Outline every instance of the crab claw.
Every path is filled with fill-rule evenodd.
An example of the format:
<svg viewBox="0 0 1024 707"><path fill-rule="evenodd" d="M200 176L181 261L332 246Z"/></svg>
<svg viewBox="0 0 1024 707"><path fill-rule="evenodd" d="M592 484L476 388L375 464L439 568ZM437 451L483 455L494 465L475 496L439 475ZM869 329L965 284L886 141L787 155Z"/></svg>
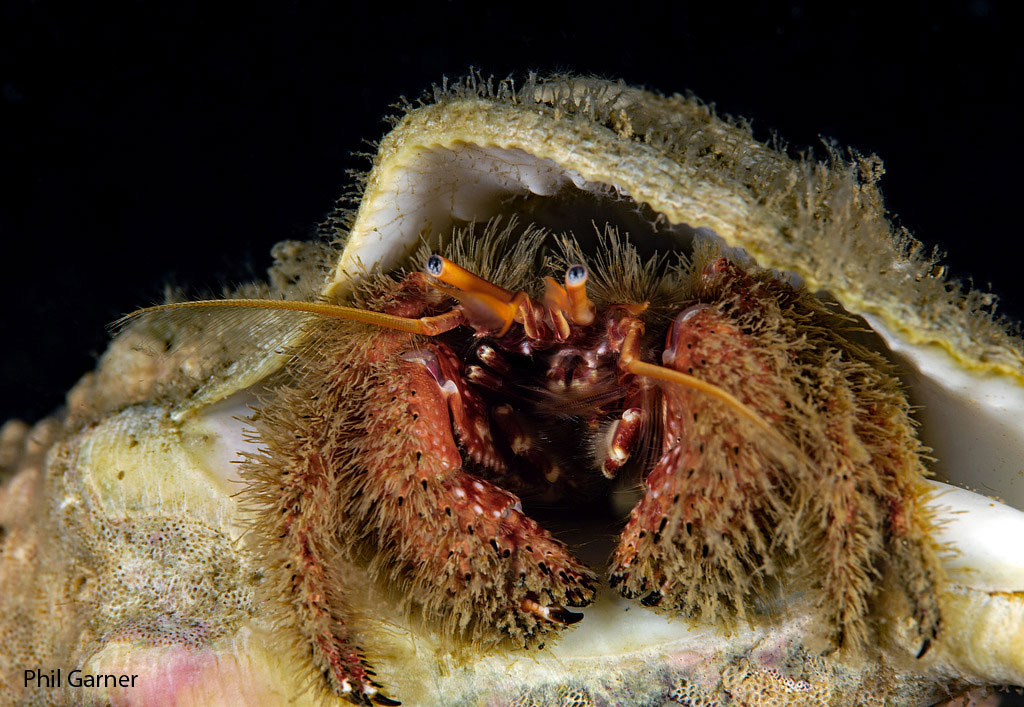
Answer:
<svg viewBox="0 0 1024 707"><path fill-rule="evenodd" d="M520 608L525 612L530 613L543 620L553 623L563 625L571 625L576 623L582 619L584 615L579 612L573 612L558 604L548 605L544 605L532 598L527 597L520 601Z"/></svg>

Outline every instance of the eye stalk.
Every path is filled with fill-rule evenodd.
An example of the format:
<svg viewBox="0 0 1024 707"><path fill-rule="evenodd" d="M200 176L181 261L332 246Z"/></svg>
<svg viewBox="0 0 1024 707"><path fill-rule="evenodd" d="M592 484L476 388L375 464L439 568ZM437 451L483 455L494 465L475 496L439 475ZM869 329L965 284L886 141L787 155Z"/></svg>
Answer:
<svg viewBox="0 0 1024 707"><path fill-rule="evenodd" d="M426 272L444 284L430 283L437 289L457 300L465 318L465 323L480 333L487 333L502 336L508 331L515 319L521 303L526 297L525 293L513 293L486 280L468 270L437 254L433 254L426 260Z"/></svg>
<svg viewBox="0 0 1024 707"><path fill-rule="evenodd" d="M426 269L429 274L441 282L457 289L469 295L483 295L505 304L511 303L515 297L515 294L484 279L447 259L437 254L433 254L426 260Z"/></svg>
<svg viewBox="0 0 1024 707"><path fill-rule="evenodd" d="M586 292L586 284L589 274L587 268L581 264L575 264L568 268L565 275L565 286L568 303L569 315L574 323L587 326L593 323L596 313L596 306L589 299Z"/></svg>

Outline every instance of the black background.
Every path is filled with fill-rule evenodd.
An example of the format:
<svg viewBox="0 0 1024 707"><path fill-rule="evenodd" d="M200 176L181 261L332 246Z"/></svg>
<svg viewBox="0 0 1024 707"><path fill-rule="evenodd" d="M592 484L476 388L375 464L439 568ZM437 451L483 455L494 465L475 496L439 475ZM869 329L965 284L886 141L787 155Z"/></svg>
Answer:
<svg viewBox="0 0 1024 707"><path fill-rule="evenodd" d="M381 119L400 95L414 98L444 75L460 76L473 67L493 76L566 70L622 79L668 93L690 90L725 113L748 117L762 139L776 132L796 149L820 145L821 136L882 157L888 169L882 185L892 216L925 241L948 251L953 273L1002 294L1004 310L1018 320L1024 313L1024 290L1018 258L1022 150L1017 109L1021 73L1020 24L1010 17L1010 4L980 0L946 5L892 3L872 8L859 3L824 3L736 4L617 5L615 11L582 4L485 10L467 3L426 3L410 9L379 3L350 8L287 3L262 8L252 3L213 12L199 4L142 3L102 8L79 3L7 2L0 25L0 168L4 180L0 192L0 421L15 416L34 421L61 406L64 393L106 347L105 324L137 306L158 302L168 281L198 291L260 275L269 263L269 247L281 238L306 238L350 181L346 170L368 166L367 158L354 156L387 131Z"/></svg>
<svg viewBox="0 0 1024 707"><path fill-rule="evenodd" d="M14 415L33 421L59 407L65 392L106 346L105 324L128 310L158 301L168 281L198 291L261 274L269 263L269 247L281 238L306 238L350 181L345 170L369 165L357 155L387 130L381 119L401 94L413 99L444 75L460 76L473 67L497 77L528 71L570 70L626 80L668 93L690 90L725 113L751 118L759 138L776 132L794 147L820 146L821 136L883 157L888 169L882 184L891 214L923 240L947 250L953 273L1003 294L1005 310L1020 319L1024 298L1017 258L1021 145L1015 104L1020 88L1021 48L1007 5L982 0L937 9L847 6L824 13L809 3L704 8L645 6L641 14L575 6L483 10L463 3L325 9L289 3L212 12L198 5L123 4L115 10L40 2L7 3L0 33L3 129L0 276L0 421Z"/></svg>

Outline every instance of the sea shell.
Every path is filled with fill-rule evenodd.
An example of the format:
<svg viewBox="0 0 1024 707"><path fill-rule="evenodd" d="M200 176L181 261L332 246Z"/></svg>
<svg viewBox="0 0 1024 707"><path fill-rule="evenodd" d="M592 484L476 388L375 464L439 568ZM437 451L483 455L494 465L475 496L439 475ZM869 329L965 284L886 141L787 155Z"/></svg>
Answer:
<svg viewBox="0 0 1024 707"><path fill-rule="evenodd" d="M590 232L592 223L614 222L646 251L689 247L695 239L716 239L736 253L797 280L870 324L875 344L896 364L920 415L922 441L933 449L939 542L948 543L940 638L923 658L901 614L899 592L883 588L876 609L885 628L869 658L810 650L813 615L793 611L765 625L709 626L659 614L603 592L582 623L542 650L457 651L395 609L358 567L344 568L369 658L388 694L408 704L573 705L608 704L931 704L975 686L1024 686L1024 485L1017 460L1024 458L1024 346L987 312L988 297L946 280L945 269L924 256L921 244L886 221L876 183L882 168L875 158L828 153L824 162L795 159L754 140L744 125L724 120L692 97L663 97L615 83L558 77L496 86L475 79L434 89L432 99L410 109L383 141L353 217L332 216L341 252L310 244L280 243L269 281L247 295L344 298L367 272L392 270L420 247L460 227L514 214L557 231ZM282 346L299 344L297 330L272 324L255 333L184 323L170 331L127 330L113 343L98 367L70 392L66 414L29 429L17 422L3 427L0 488L0 666L6 699L31 703L304 704L318 698L317 678L278 647L291 639L273 634L256 599L264 571L247 535L249 518L235 498L239 486L234 461L260 444L245 434L248 409L285 361ZM69 670L92 674L139 674L135 687L82 688L68 685ZM153 343L196 342L173 348L173 357L152 356ZM37 676L61 667L64 683L50 687ZM317 278L329 258L327 285Z"/></svg>

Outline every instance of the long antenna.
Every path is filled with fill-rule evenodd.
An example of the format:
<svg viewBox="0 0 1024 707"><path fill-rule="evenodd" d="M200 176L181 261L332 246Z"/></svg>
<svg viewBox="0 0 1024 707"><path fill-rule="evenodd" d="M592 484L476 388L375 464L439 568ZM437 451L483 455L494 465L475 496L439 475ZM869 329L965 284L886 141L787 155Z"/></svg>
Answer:
<svg viewBox="0 0 1024 707"><path fill-rule="evenodd" d="M433 336L450 330L462 324L464 320L461 310L455 309L440 315L415 319L407 318L329 303L285 300L245 299L223 299L221 300L202 300L153 306L137 310L117 320L112 326L116 329L145 314L176 309L197 308L230 307L269 309L304 312L321 316L371 324L395 330L428 336Z"/></svg>

